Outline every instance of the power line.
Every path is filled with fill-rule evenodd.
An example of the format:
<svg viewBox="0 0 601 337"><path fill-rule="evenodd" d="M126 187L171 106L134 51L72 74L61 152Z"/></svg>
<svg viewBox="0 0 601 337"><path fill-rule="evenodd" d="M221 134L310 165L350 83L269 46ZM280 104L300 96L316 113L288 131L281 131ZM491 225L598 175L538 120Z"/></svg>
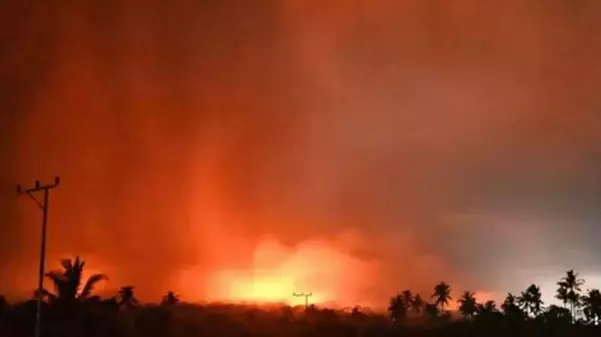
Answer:
<svg viewBox="0 0 601 337"><path fill-rule="evenodd" d="M41 317L41 309L43 288L45 260L46 242L46 233L48 209L50 190L58 187L60 181L60 177L55 177L54 182L51 184L41 185L39 180L35 182L35 186L31 188L23 189L21 185L17 185L17 193L20 195L25 194L29 197L39 206L43 213L42 216L41 242L38 280L37 301L35 331L35 337L40 337ZM43 198L41 202L34 195L34 193L43 191Z"/></svg>
<svg viewBox="0 0 601 337"><path fill-rule="evenodd" d="M298 293L294 292L292 295L296 297L305 297L305 310L309 309L308 308L308 298L312 296L312 293L303 293L305 292Z"/></svg>

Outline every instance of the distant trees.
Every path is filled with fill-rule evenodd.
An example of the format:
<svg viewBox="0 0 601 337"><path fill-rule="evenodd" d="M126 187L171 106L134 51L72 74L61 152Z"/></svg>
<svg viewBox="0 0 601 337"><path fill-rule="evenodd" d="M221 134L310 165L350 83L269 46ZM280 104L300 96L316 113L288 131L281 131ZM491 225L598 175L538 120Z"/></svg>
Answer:
<svg viewBox="0 0 601 337"><path fill-rule="evenodd" d="M391 298L389 303L388 310L391 318L395 321L399 321L404 318L411 313L416 315L420 315L424 309L425 303L422 298L419 294L413 295L411 290L405 290Z"/></svg>
<svg viewBox="0 0 601 337"><path fill-rule="evenodd" d="M167 295L164 296L161 302L162 305L175 305L179 303L180 301L180 299L178 295L177 295L172 291L168 291Z"/></svg>
<svg viewBox="0 0 601 337"><path fill-rule="evenodd" d="M397 295L392 297L389 302L388 310L390 317L393 322L399 322L404 319L407 313L407 308L405 300L401 294L397 294Z"/></svg>
<svg viewBox="0 0 601 337"><path fill-rule="evenodd" d="M498 312L497 305L496 307L496 302L492 300L489 300L484 303L478 303L477 306L477 311L479 315L490 315Z"/></svg>
<svg viewBox="0 0 601 337"><path fill-rule="evenodd" d="M564 306L551 305L545 309L540 287L534 283L529 286L517 296L509 292L498 308L496 302L491 300L479 304L476 298L476 293L469 291L464 291L457 300L457 312L467 319L475 318L477 322L484 323L483 326L497 322L501 318L514 327L521 322L533 321L558 327L573 323L579 311L584 317L579 323L594 325L601 324L601 291L597 289L589 289L586 294L581 294L581 288L585 283L575 271L569 270L557 283L556 298L562 301ZM444 282L440 282L434 286L431 303L424 302L418 293L414 295L410 290L404 290L390 299L388 309L391 319L396 322L400 322L410 314L432 319L449 318L449 313L445 311L452 299L451 294L452 290L450 285Z"/></svg>
<svg viewBox="0 0 601 337"><path fill-rule="evenodd" d="M407 310L408 311L412 304L414 298L412 293L411 290L407 289L401 292L401 294L402 300Z"/></svg>
<svg viewBox="0 0 601 337"><path fill-rule="evenodd" d="M597 289L590 289L586 295L582 296L583 313L584 313L586 321L591 324L595 324L596 325L601 324L601 292Z"/></svg>
<svg viewBox="0 0 601 337"><path fill-rule="evenodd" d="M160 336L177 335L182 337L201 335L301 335L305 336L384 335L390 332L405 336L431 336L435 335L488 336L504 335L517 336L574 336L601 335L601 328L594 327L601 322L601 293L599 289L590 289L583 293L581 289L584 283L572 269L559 280L556 296L562 304L544 307L540 287L535 284L529 286L517 296L509 292L499 307L493 300L478 302L476 292L464 291L456 296L457 311L465 320L455 321L449 307L452 300L452 287L443 281L435 285L430 299L425 301L409 289L403 290L388 300L388 317L355 307L346 311L309 306L305 312L297 311L290 307L271 309L230 305L179 305L181 296L170 290L161 298L160 305L141 305L132 286L123 286L114 297L104 298L93 295L94 286L107 277L102 274L92 275L85 283L82 279L85 262L77 257L61 261L62 270L49 272L46 276L52 280L55 288L53 293L46 292L48 302L44 304L44 323L48 336ZM23 304L11 305L0 295L0 335L10 337L31 334L31 325L35 312L35 301L29 301ZM580 314L580 319L574 321L574 314ZM431 326L426 330L420 330L426 325Z"/></svg>
<svg viewBox="0 0 601 337"><path fill-rule="evenodd" d="M416 294L413 298L411 304L411 309L414 313L418 315L421 314L424 308L425 303L424 301L419 294Z"/></svg>
<svg viewBox="0 0 601 337"><path fill-rule="evenodd" d="M131 308L136 307L139 303L134 294L134 286L125 286L120 289L118 293L119 297L118 304L123 307L126 308Z"/></svg>
<svg viewBox="0 0 601 337"><path fill-rule="evenodd" d="M573 320L572 310L556 306L550 306L545 310L540 287L535 284L531 284L518 296L508 293L498 309L495 301L489 300L482 303L478 303L475 292L465 291L457 298L458 307L457 312L467 319L478 317L478 321L493 322L500 317L504 317L511 322L518 322L536 318L548 322L559 323ZM452 299L450 285L444 282L435 285L431 303L424 303L419 295L415 295L409 290L405 290L390 299L388 310L392 319L396 322L402 321L409 313L423 314L427 317L433 319L450 316L445 310ZM566 303L572 303L574 308L582 307L588 323L594 323L601 320L601 292L596 289L590 290L587 296L578 296L570 295L572 292L578 294L580 285L584 284L584 280L579 279L577 274L569 270L559 283L561 289L565 289ZM558 294L564 294L563 290L558 290Z"/></svg>

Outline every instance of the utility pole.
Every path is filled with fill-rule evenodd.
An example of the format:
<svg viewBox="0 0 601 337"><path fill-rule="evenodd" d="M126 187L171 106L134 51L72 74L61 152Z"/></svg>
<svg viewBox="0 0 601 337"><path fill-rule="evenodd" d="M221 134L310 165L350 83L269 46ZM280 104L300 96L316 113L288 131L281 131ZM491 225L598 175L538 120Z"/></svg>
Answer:
<svg viewBox="0 0 601 337"><path fill-rule="evenodd" d="M39 206L43 213L42 216L41 242L38 280L37 303L35 329L35 337L39 337L41 330L41 310L43 287L45 262L46 240L47 217L48 213L49 195L51 189L56 188L60 182L60 177L55 177L53 184L41 185L39 180L35 182L35 186L31 188L23 189L21 185L17 185L17 193L20 195L25 194L29 197ZM43 191L43 200L40 202L34 195L34 193Z"/></svg>
<svg viewBox="0 0 601 337"><path fill-rule="evenodd" d="M305 292L297 293L293 293L293 296L298 297L305 297L305 310L309 309L308 308L308 298L312 296L312 293L303 293Z"/></svg>

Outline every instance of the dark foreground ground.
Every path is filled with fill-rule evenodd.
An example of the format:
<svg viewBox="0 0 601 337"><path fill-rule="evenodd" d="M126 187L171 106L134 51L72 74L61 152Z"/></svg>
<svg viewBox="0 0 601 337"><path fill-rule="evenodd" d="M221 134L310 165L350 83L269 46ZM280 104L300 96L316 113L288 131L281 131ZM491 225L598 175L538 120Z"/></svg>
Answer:
<svg viewBox="0 0 601 337"><path fill-rule="evenodd" d="M424 317L415 315L396 323L383 314L369 313L361 310L343 311L315 308L292 308L284 306L260 307L234 305L194 305L181 303L174 305L124 307L111 300L93 300L88 302L57 305L44 304L42 337L133 337L174 336L181 337L204 336L329 336L486 336L601 336L601 327L572 322L568 319L546 315L535 318L511 317L500 312L484 315L468 320L445 317ZM34 336L35 300L23 303L11 305L4 304L0 311L0 337Z"/></svg>

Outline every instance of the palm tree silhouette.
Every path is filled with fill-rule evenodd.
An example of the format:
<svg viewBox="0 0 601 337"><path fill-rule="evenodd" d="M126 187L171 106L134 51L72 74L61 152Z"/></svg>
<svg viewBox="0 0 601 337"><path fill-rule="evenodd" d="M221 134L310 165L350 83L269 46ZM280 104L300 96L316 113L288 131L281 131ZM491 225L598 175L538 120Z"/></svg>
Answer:
<svg viewBox="0 0 601 337"><path fill-rule="evenodd" d="M595 325L601 324L601 292L597 289L590 289L586 295L582 297L582 301L584 314L588 323Z"/></svg>
<svg viewBox="0 0 601 337"><path fill-rule="evenodd" d="M416 294L413 298L413 299L411 303L410 309L419 315L422 311L425 305L425 303L419 294Z"/></svg>
<svg viewBox="0 0 601 337"><path fill-rule="evenodd" d="M168 291L167 295L164 296L161 303L164 305L175 305L179 303L180 301L180 299L178 295L175 295L175 293L171 291Z"/></svg>
<svg viewBox="0 0 601 337"><path fill-rule="evenodd" d="M513 315L514 316L517 314L522 314L523 312L519 305L518 304L516 296L510 293L509 292L504 301L501 305L501 308L505 315L509 316Z"/></svg>
<svg viewBox="0 0 601 337"><path fill-rule="evenodd" d="M564 307L567 307L568 299L568 290L566 287L560 286L559 286L556 291L555 299L556 298L560 300L561 300L564 305Z"/></svg>
<svg viewBox="0 0 601 337"><path fill-rule="evenodd" d="M132 286L125 286L120 289L118 293L119 295L119 305L124 307L127 308L131 308L136 307L139 303L139 301L135 298L134 291L134 287Z"/></svg>
<svg viewBox="0 0 601 337"><path fill-rule="evenodd" d="M53 281L56 293L52 294L45 290L42 295L48 296L51 300L63 302L71 302L77 300L83 300L89 297L94 287L98 282L109 279L103 274L95 274L89 277L80 293L79 291L82 280L82 276L85 262L78 257L77 256L74 260L68 259L61 260L61 264L64 269L63 271L50 271L45 275Z"/></svg>
<svg viewBox="0 0 601 337"><path fill-rule="evenodd" d="M387 309L390 315L391 321L398 322L405 318L407 312L407 308L404 299L402 295L398 294L390 299L389 305Z"/></svg>
<svg viewBox="0 0 601 337"><path fill-rule="evenodd" d="M444 282L441 282L435 286L434 291L432 298L435 299L435 305L440 306L441 313L442 312L444 312L444 309L446 305L448 305L449 301L452 300L451 295L450 297L451 290L450 286Z"/></svg>
<svg viewBox="0 0 601 337"><path fill-rule="evenodd" d="M569 302L570 306L570 311L573 318L575 319L576 309L581 306L581 296L580 294L581 290L581 286L585 283L584 279L578 278L579 275L572 270L566 271L566 276L561 279L557 284L558 286L557 293L555 297L563 302L565 307Z"/></svg>
<svg viewBox="0 0 601 337"><path fill-rule="evenodd" d="M459 305L459 311L464 318L468 318L473 317L477 310L477 305L475 295L473 292L465 291L457 301Z"/></svg>
<svg viewBox="0 0 601 337"><path fill-rule="evenodd" d="M532 284L523 292L521 294L516 300L520 306L526 313L535 317L539 315L543 310L543 304L541 292L539 287L534 284Z"/></svg>
<svg viewBox="0 0 601 337"><path fill-rule="evenodd" d="M508 293L501 307L504 312L507 312L515 308L519 308L515 295Z"/></svg>

